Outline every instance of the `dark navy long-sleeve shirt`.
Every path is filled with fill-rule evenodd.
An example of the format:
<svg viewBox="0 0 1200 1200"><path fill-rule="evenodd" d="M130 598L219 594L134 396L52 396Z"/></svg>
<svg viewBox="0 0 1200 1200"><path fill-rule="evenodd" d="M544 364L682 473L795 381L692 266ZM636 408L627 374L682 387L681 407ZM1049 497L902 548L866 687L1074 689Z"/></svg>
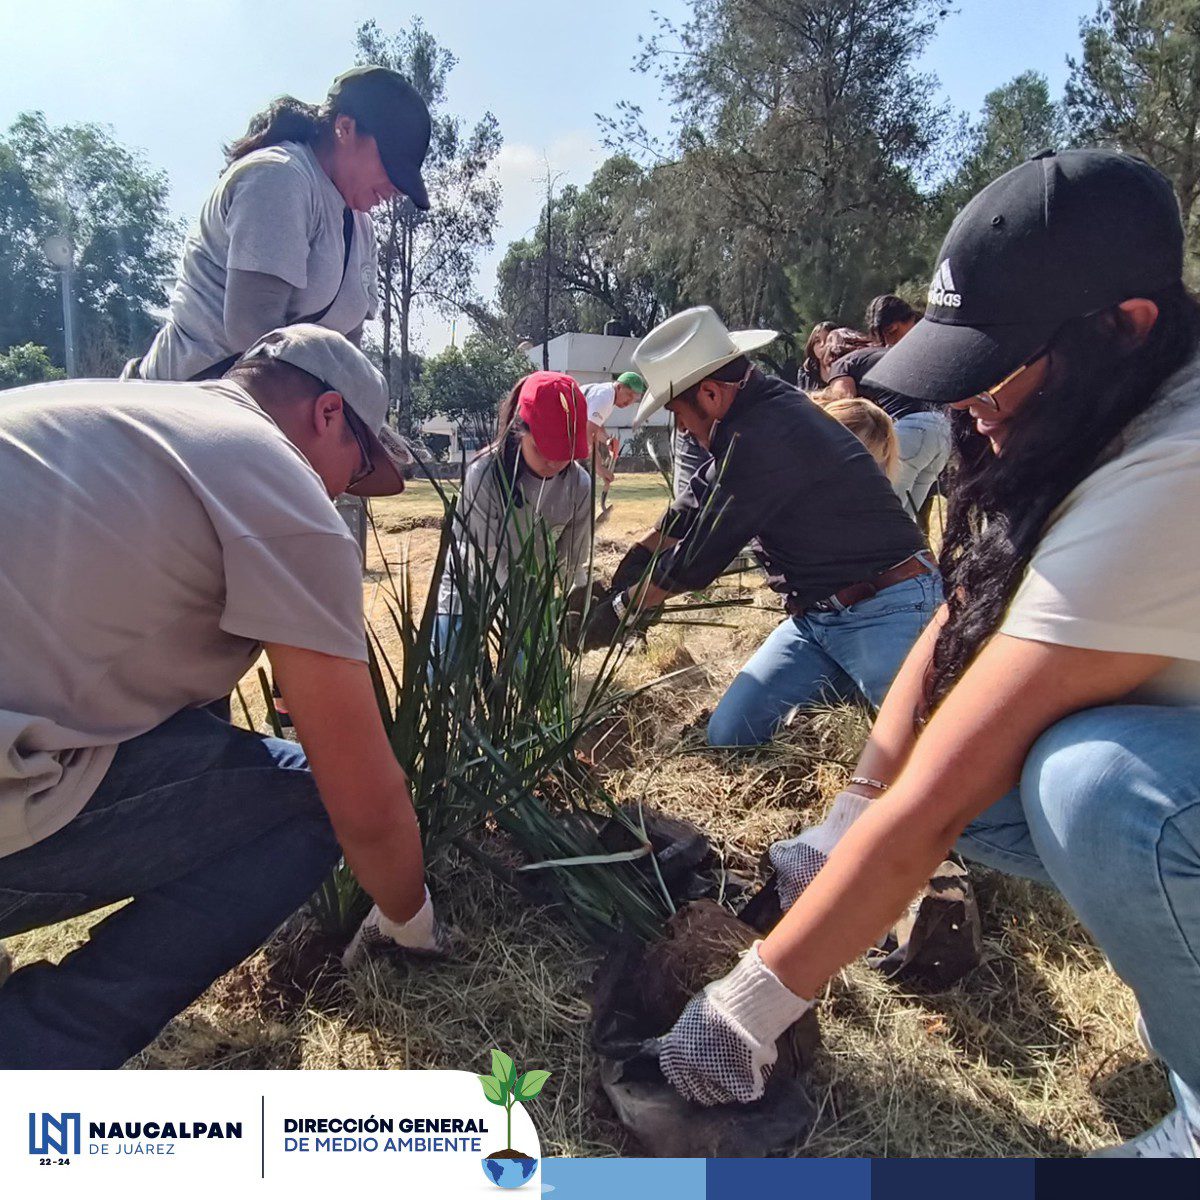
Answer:
<svg viewBox="0 0 1200 1200"><path fill-rule="evenodd" d="M921 532L902 507L887 478L857 438L798 389L778 379L755 371L712 433L713 460L697 472L686 492L668 509L657 528L679 542L658 558L652 581L670 592L697 590L710 584L749 542L767 573L769 585L804 606L822 600L846 586L869 579L926 547Z"/></svg>

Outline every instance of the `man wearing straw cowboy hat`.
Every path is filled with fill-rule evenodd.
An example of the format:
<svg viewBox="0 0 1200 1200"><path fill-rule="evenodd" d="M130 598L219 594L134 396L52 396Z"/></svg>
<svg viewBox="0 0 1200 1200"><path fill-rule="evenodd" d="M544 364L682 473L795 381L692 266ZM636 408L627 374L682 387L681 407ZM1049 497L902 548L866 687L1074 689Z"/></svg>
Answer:
<svg viewBox="0 0 1200 1200"><path fill-rule="evenodd" d="M712 308L701 306L676 314L650 332L633 353L634 363L649 385L635 420L639 424L663 407L714 456L649 533L631 548L615 572L610 592L596 601L585 631L585 646L608 644L625 629L631 613L651 611L669 596L708 587L749 541L767 574L769 586L782 595L788 616L740 671L708 722L708 742L717 746L750 746L768 740L788 713L823 696L864 699L877 708L902 661L941 600L940 579L920 533L863 445L796 388L755 368L746 356L778 336L770 330L728 331Z"/></svg>

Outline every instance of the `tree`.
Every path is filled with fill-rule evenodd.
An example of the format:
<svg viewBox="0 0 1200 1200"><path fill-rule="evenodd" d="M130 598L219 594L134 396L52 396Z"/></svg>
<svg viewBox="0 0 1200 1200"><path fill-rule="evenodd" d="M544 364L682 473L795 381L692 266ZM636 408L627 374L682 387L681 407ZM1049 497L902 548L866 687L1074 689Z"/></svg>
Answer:
<svg viewBox="0 0 1200 1200"><path fill-rule="evenodd" d="M0 348L30 342L47 347L55 362L65 361L58 276L42 254L42 243L51 234L68 234L77 248L74 285L81 374L114 375L126 357L144 350L158 323L155 312L166 304L165 282L173 276L182 230L169 214L167 175L149 169L140 156L117 144L108 129L91 123L50 127L42 113L22 113L0 141Z"/></svg>
<svg viewBox="0 0 1200 1200"><path fill-rule="evenodd" d="M9 348L8 353L0 353L0 390L25 386L65 378L65 372L53 364L44 347L29 342Z"/></svg>
<svg viewBox="0 0 1200 1200"><path fill-rule="evenodd" d="M459 426L463 433L481 443L492 437L500 404L519 378L534 369L529 359L519 352L473 333L460 349L452 346L425 360L421 379L416 389L414 415L419 421L440 413Z"/></svg>
<svg viewBox="0 0 1200 1200"><path fill-rule="evenodd" d="M1180 201L1192 270L1200 268L1200 86L1200 0L1107 0L1093 18L1081 21L1082 58L1069 60L1070 74L1066 90L1066 106L1075 136L1082 142L1112 145L1143 156L1171 179Z"/></svg>
<svg viewBox="0 0 1200 1200"><path fill-rule="evenodd" d="M676 137L666 151L647 136L637 108L626 105L608 125L610 143L641 148L659 161L651 173L651 201L655 207L651 251L680 264L683 299L714 303L733 324L796 330L816 319L858 320L866 298L924 269L928 254L927 203L917 185L937 146L945 114L931 102L934 81L915 72L916 60L933 33L940 6L925 0L896 5L861 0L692 0L691 19L680 25L661 20L658 34L648 40L639 67L657 72L676 109Z"/></svg>
<svg viewBox="0 0 1200 1200"><path fill-rule="evenodd" d="M986 95L981 120L970 130L965 157L956 175L953 190L957 193L955 209L997 177L1044 149L1060 149L1069 143L1070 135L1063 106L1051 99L1046 76L1028 70Z"/></svg>
<svg viewBox="0 0 1200 1200"><path fill-rule="evenodd" d="M672 264L656 259L650 249L647 228L655 218L647 171L627 155L615 155L601 164L585 188L565 187L554 203L550 270L552 279L551 335L567 331L600 332L607 320L617 320L635 335L644 334L671 311L679 291ZM541 337L541 291L545 260L546 212L543 206L536 235L512 244L498 270L499 305L515 334Z"/></svg>
<svg viewBox="0 0 1200 1200"><path fill-rule="evenodd" d="M427 102L433 121L432 138L423 173L431 199L431 211L422 214L407 198L389 201L378 223L380 238L379 269L382 312L382 365L397 404L398 425L405 430L411 428L413 383L411 342L414 318L424 306L448 314L477 301L473 281L479 254L491 247L499 213L500 189L490 169L503 141L495 117L488 111L468 130L460 118L444 112L447 79L457 62L452 53L439 44L416 17L408 29L388 38L374 20L358 27L356 62L384 65L405 76ZM398 365L392 360L398 346Z"/></svg>

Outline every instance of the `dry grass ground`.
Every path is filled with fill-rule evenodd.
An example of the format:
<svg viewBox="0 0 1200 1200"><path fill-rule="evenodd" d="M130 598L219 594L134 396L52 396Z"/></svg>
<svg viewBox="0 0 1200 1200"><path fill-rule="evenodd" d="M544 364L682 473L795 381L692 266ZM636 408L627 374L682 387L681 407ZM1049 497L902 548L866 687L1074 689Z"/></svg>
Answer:
<svg viewBox="0 0 1200 1200"><path fill-rule="evenodd" d="M1046 889L977 870L985 937L985 963L949 993L930 996L899 990L863 966L850 967L832 984L821 1009L824 1045L812 1083L821 1113L811 1136L795 1153L807 1155L906 1156L1072 1155L1146 1128L1171 1106L1162 1070L1146 1060L1133 1035L1134 1001L1062 902ZM612 1119L599 1092L588 1037L587 986L601 954L578 938L553 911L531 909L473 863L449 856L431 868L442 914L464 935L459 959L433 968L372 964L346 976L326 965L297 963L287 933L201 996L133 1065L145 1068L485 1068L492 1044L554 1075L533 1108L546 1153L581 1156L643 1153ZM747 588L753 606L731 611L731 629L656 629L626 668L632 682L688 666L690 671L640 699L628 716L631 753L616 756L607 784L619 799L640 800L693 819L707 830L730 868L753 872L768 842L811 821L836 790L866 728L860 715L843 709L798 721L769 748L749 754L712 753L703 747L702 716L778 617L770 598L749 575L728 582ZM419 484L399 499L375 505L380 544L372 546L364 595L367 611L379 618L383 557L394 567L407 559L418 582L429 578L436 539L437 498ZM601 564L610 569L631 534L653 523L665 495L655 478L623 476L614 488L615 511L599 528ZM93 917L14 939L10 946L18 962L59 957L82 938ZM257 721L263 715L256 682L245 690Z"/></svg>

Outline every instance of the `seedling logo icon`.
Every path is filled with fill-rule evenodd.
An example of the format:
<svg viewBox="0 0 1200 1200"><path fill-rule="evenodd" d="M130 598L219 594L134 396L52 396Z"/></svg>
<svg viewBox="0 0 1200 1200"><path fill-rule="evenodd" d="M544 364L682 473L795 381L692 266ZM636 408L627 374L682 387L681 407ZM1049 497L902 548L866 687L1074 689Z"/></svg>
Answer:
<svg viewBox="0 0 1200 1200"><path fill-rule="evenodd" d="M478 1076L488 1102L506 1109L507 1138L505 1150L493 1152L482 1160L485 1173L492 1182L501 1187L510 1189L520 1187L531 1178L537 1165L537 1158L512 1148L512 1111L515 1104L526 1102L540 1094L551 1073L544 1070L531 1070L519 1075L512 1057L498 1049L492 1049L492 1074Z"/></svg>

